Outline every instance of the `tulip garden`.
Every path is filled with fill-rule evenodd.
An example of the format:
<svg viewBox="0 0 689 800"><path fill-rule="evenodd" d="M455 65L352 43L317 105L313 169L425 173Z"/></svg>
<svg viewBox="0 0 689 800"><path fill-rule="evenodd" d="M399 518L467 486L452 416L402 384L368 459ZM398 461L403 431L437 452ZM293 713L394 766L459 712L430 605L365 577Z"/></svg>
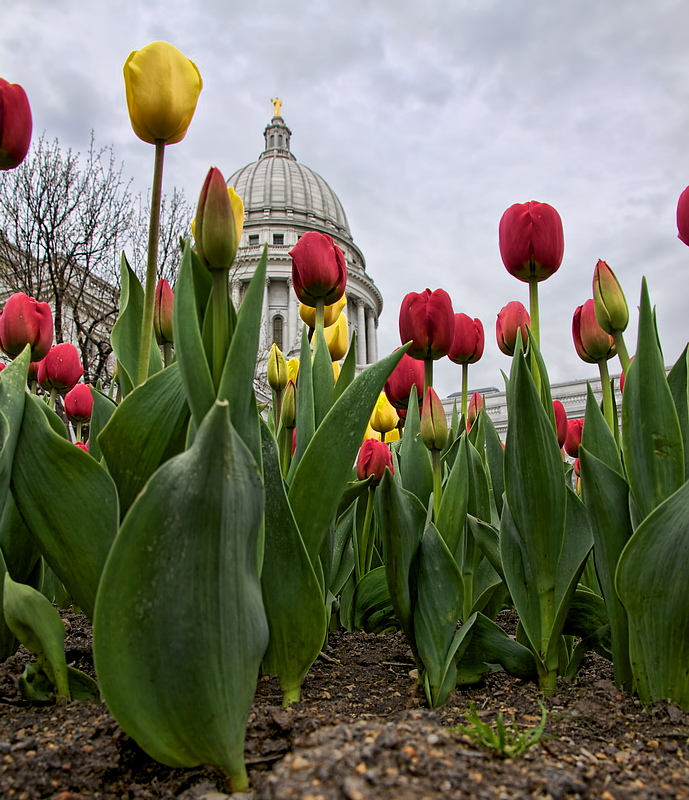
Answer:
<svg viewBox="0 0 689 800"><path fill-rule="evenodd" d="M416 693L429 710L457 704L457 693L502 673L534 688L546 702L573 681L592 653L610 663L617 691L647 707L662 701L689 712L689 535L689 363L686 349L675 365L664 364L649 285L640 286L637 351L629 355L623 336L631 321L627 299L610 266L600 260L592 273L592 298L573 313L573 345L582 359L600 367L602 400L589 391L585 419L568 421L562 405L551 398L547 367L540 353L538 286L560 267L564 249L563 223L554 207L538 201L512 205L499 220L499 253L519 292L528 285L528 307L516 300L497 312L497 345L513 359L506 381L508 432L502 443L479 395L469 396L469 369L484 354L484 325L455 309L444 289L407 293L399 312L400 348L359 373L345 309L347 270L343 254L327 234L306 231L291 252L293 285L304 322L299 359L289 360L273 344L265 375L272 397L260 403L254 392L267 254L260 261L239 309L230 299L228 278L242 234L244 204L215 167L206 175L174 288L156 280L158 216L165 148L185 138L203 84L195 65L168 43L156 42L130 54L124 68L127 103L134 134L153 146L152 205L146 280L141 284L122 255L120 313L111 333L117 374L111 386L86 386L75 347L53 341L52 309L39 298L10 295L0 314L0 345L8 360L0 376L0 573L3 577L0 659L12 658L21 643L33 656L17 684L25 702L104 702L119 726L149 757L172 768L213 767L223 775L227 791L246 791L245 736L258 681L275 676L284 708L300 702L311 669L340 631L401 636L411 655ZM0 168L10 170L22 162L31 141L31 112L22 88L0 79ZM64 628L56 607L75 609L93 622L94 679L66 662ZM449 420L433 386L433 365L446 356L462 368L462 396ZM624 378L622 407L616 405L608 364L618 359ZM689 244L689 189L677 205L680 237ZM518 622L510 635L498 621L507 609Z"/></svg>

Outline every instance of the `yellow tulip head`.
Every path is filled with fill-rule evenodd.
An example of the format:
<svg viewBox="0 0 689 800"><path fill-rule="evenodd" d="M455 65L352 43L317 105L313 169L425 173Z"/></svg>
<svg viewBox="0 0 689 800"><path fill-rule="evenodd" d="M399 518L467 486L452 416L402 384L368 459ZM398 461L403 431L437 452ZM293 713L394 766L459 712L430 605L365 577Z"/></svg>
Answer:
<svg viewBox="0 0 689 800"><path fill-rule="evenodd" d="M168 144L175 144L183 139L191 122L203 84L198 68L175 47L165 41L157 41L129 54L123 69L128 109L133 130L140 139L151 144L161 140Z"/></svg>
<svg viewBox="0 0 689 800"><path fill-rule="evenodd" d="M326 305L324 309L324 328L329 327L335 323L342 312L346 304L346 295L344 294L336 302L330 305ZM309 307L300 302L299 307L299 313L303 322L311 328L315 328L316 311L315 307Z"/></svg>
<svg viewBox="0 0 689 800"><path fill-rule="evenodd" d="M220 170L214 167L209 170L200 195L193 229L195 238L197 254L210 270L229 269L235 258L243 226L244 207L241 199L232 188L227 188Z"/></svg>
<svg viewBox="0 0 689 800"><path fill-rule="evenodd" d="M369 422L370 426L376 431L384 434L396 429L399 422L399 418L396 411L387 398L383 391L379 396Z"/></svg>
<svg viewBox="0 0 689 800"><path fill-rule="evenodd" d="M325 339L330 353L331 360L335 362L345 357L348 347L348 323L346 314L341 313L334 324L324 330Z"/></svg>
<svg viewBox="0 0 689 800"><path fill-rule="evenodd" d="M300 362L298 358L292 358L287 361L288 380L292 380L296 385L299 370Z"/></svg>
<svg viewBox="0 0 689 800"><path fill-rule="evenodd" d="M283 391L288 381L287 368L287 362L281 351L274 342L270 350L267 367L267 377L269 385L274 391L279 392Z"/></svg>

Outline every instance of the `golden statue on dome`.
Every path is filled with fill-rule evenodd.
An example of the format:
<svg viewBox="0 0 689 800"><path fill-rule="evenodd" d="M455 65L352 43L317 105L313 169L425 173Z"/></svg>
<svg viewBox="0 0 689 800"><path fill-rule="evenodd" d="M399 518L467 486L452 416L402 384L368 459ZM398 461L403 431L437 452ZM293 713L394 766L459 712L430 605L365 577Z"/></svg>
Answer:
<svg viewBox="0 0 689 800"><path fill-rule="evenodd" d="M281 99L277 98L272 98L271 101L274 107L274 117L281 117L281 109L282 103Z"/></svg>

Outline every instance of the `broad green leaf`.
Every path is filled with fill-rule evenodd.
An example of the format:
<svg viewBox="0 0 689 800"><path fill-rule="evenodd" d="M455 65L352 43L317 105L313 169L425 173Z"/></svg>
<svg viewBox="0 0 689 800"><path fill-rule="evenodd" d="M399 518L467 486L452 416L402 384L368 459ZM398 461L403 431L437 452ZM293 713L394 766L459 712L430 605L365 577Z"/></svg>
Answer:
<svg viewBox="0 0 689 800"><path fill-rule="evenodd" d="M405 351L401 348L362 372L335 403L313 436L296 469L289 490L289 500L306 548L313 563L320 552L326 533L333 523L339 502L348 480L369 419L384 384Z"/></svg>
<svg viewBox="0 0 689 800"><path fill-rule="evenodd" d="M500 547L500 533L498 529L492 525L469 515L467 520L473 536L478 545L497 574L504 580L504 575Z"/></svg>
<svg viewBox="0 0 689 800"><path fill-rule="evenodd" d="M337 381L334 388L333 398L334 403L354 379L356 374L356 331L352 331L348 350L344 360L342 363Z"/></svg>
<svg viewBox="0 0 689 800"><path fill-rule="evenodd" d="M310 442L315 432L315 419L312 372L310 368L311 360L311 353L306 326L303 325L300 354L300 367L299 371L296 410L296 446L288 475L288 481L290 485L300 461Z"/></svg>
<svg viewBox="0 0 689 800"><path fill-rule="evenodd" d="M124 396L133 389L138 370L144 303L144 291L136 275L129 265L123 252L121 259L120 272L121 279L120 304L119 313L111 334L111 343L118 362L118 379ZM162 358L153 334L151 340L149 367L149 376L162 368Z"/></svg>
<svg viewBox="0 0 689 800"><path fill-rule="evenodd" d="M323 330L317 328L312 339L313 346L312 367L312 372L314 396L314 416L316 429L318 427L332 406L334 389L334 375L332 363Z"/></svg>
<svg viewBox="0 0 689 800"><path fill-rule="evenodd" d="M396 630L399 626L392 605L387 584L385 566L380 566L365 574L356 586L354 606L354 623L355 629L377 634Z"/></svg>
<svg viewBox="0 0 689 800"><path fill-rule="evenodd" d="M686 482L645 519L628 542L620 557L616 577L616 589L629 617L630 649L632 668L640 698L645 704L659 699L669 699L689 711L689 676L686 669L689 659L689 595L687 591L687 576L689 569L689 482Z"/></svg>
<svg viewBox="0 0 689 800"><path fill-rule="evenodd" d="M98 441L110 474L117 485L122 519L147 481L160 464L183 449L185 432L189 418L189 409L177 362L153 375L124 398L99 436Z"/></svg>
<svg viewBox="0 0 689 800"><path fill-rule="evenodd" d="M430 525L425 531L420 544L416 603L413 609L413 621L415 638L429 692L428 701L432 708L443 704L456 685L456 665L451 650L457 626L461 616L464 590L461 574L452 554L434 526Z"/></svg>
<svg viewBox="0 0 689 800"><path fill-rule="evenodd" d="M416 495L404 489L387 470L376 492L376 515L383 541L384 557L388 586L392 604L401 626L407 638L413 653L417 656L413 622L413 609L416 599L418 551L425 527L426 519L426 510Z"/></svg>
<svg viewBox="0 0 689 800"><path fill-rule="evenodd" d="M89 455L63 438L52 429L47 418L45 405L34 396L26 395L24 416L15 453L11 487L17 507L38 545L45 559L64 584L67 590L88 617L92 616L100 575L117 530L119 516L117 494L113 480L103 467Z"/></svg>
<svg viewBox="0 0 689 800"><path fill-rule="evenodd" d="M38 591L29 586L15 582L7 572L4 577L3 610L6 623L16 637L37 659L39 663L50 679L55 684L57 696L70 700L68 672L64 648L65 629L59 614L48 600Z"/></svg>
<svg viewBox="0 0 689 800"><path fill-rule="evenodd" d="M659 347L645 278L642 284L637 352L627 371L622 408L622 434L624 461L630 488L643 519L679 488L685 481L684 467L685 459L681 427L671 391L666 377L662 354Z"/></svg>
<svg viewBox="0 0 689 800"><path fill-rule="evenodd" d="M10 480L15 449L23 417L28 374L30 359L30 349L27 345L22 353L9 364L0 374L0 513L1 513L9 493Z"/></svg>
<svg viewBox="0 0 689 800"><path fill-rule="evenodd" d="M91 387L91 393L93 397L93 406L91 419L89 425L89 454L99 462L102 456L98 438L101 432L118 406L108 397L94 387Z"/></svg>
<svg viewBox="0 0 689 800"><path fill-rule="evenodd" d="M451 553L455 553L466 523L467 506L469 494L469 480L468 451L469 445L465 434L460 439L458 452L444 488L436 526Z"/></svg>
<svg viewBox="0 0 689 800"><path fill-rule="evenodd" d="M247 777L243 761L245 732L260 665L269 639L258 572L257 547L264 509L264 492L256 462L231 425L227 402L215 404L199 428L192 447L164 464L153 476L128 512L107 562L98 596L94 626L94 660L101 689L110 710L122 728L153 758L170 766L214 765L228 774L232 790L246 789Z"/></svg>
<svg viewBox="0 0 689 800"><path fill-rule="evenodd" d="M175 288L175 300L173 306L173 326L176 358L195 427L198 427L215 400L216 394L201 331L202 320L211 287L204 280L207 274L210 283L210 275L195 258L187 241L184 251Z"/></svg>
<svg viewBox="0 0 689 800"><path fill-rule="evenodd" d="M286 704L299 699L301 682L321 650L326 633L326 618L322 591L289 506L280 470L275 440L264 422L262 429L263 468L266 494L265 527L265 547L261 578L264 605L270 632L268 648L264 657L264 672L278 676Z"/></svg>
<svg viewBox="0 0 689 800"><path fill-rule="evenodd" d="M685 477L689 477L689 346L687 346L673 367L668 376L668 381L678 415L683 440L685 461Z"/></svg>
<svg viewBox="0 0 689 800"><path fill-rule="evenodd" d="M568 611L563 629L563 635L569 635L581 638L589 637L603 626L608 624L608 616L604 600L598 595L579 586L575 592Z"/></svg>
<svg viewBox="0 0 689 800"><path fill-rule="evenodd" d="M588 384L585 422L582 432L581 446L585 448L587 452L601 461L617 473L620 477L624 477L624 472L618 444L606 421L602 411L589 384Z"/></svg>
<svg viewBox="0 0 689 800"><path fill-rule="evenodd" d="M426 508L428 505L430 496L433 490L433 475L430 454L421 438L420 429L420 419L415 387L413 387L409 399L408 413L405 422L404 431L399 450L400 472L404 488L416 495Z"/></svg>
<svg viewBox="0 0 689 800"><path fill-rule="evenodd" d="M240 308L222 376L218 394L219 399L229 401L232 425L239 434L260 466L261 454L261 436L253 386L261 329L263 303L265 291L265 274L267 259L267 246L264 249Z"/></svg>
<svg viewBox="0 0 689 800"><path fill-rule="evenodd" d="M504 489L504 450L500 438L490 417L484 409L483 413L486 432L486 459L490 481L490 486L497 519L501 517Z"/></svg>

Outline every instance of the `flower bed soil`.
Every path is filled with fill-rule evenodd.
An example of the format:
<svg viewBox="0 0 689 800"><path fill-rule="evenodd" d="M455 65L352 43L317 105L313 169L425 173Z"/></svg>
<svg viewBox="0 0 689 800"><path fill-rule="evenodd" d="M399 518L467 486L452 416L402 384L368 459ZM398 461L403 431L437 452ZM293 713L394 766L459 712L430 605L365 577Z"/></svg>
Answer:
<svg viewBox="0 0 689 800"><path fill-rule="evenodd" d="M501 673L489 675L484 684L456 691L444 707L429 711L413 677L413 658L401 635L332 634L328 650L318 660L304 683L302 702L283 710L276 680L261 678L249 726L246 753L253 789L249 796L262 800L423 800L461 798L504 800L511 798L599 798L603 800L647 800L651 798L689 798L689 714L666 702L647 709L615 688L610 664L596 655L588 656L575 683L561 683L557 695L544 701L549 711L545 737L521 759L501 759L454 731L472 701L485 721L494 721L499 710L525 728L534 728L540 720L538 689ZM28 655L22 650L0 666L0 797L9 800L147 800L151 799L222 800L226 792L221 775L210 769L169 769L151 760L120 729L103 705L77 702L41 707L25 705L15 687ZM65 614L69 630L66 643L69 663L92 674L90 625L83 617Z"/></svg>

